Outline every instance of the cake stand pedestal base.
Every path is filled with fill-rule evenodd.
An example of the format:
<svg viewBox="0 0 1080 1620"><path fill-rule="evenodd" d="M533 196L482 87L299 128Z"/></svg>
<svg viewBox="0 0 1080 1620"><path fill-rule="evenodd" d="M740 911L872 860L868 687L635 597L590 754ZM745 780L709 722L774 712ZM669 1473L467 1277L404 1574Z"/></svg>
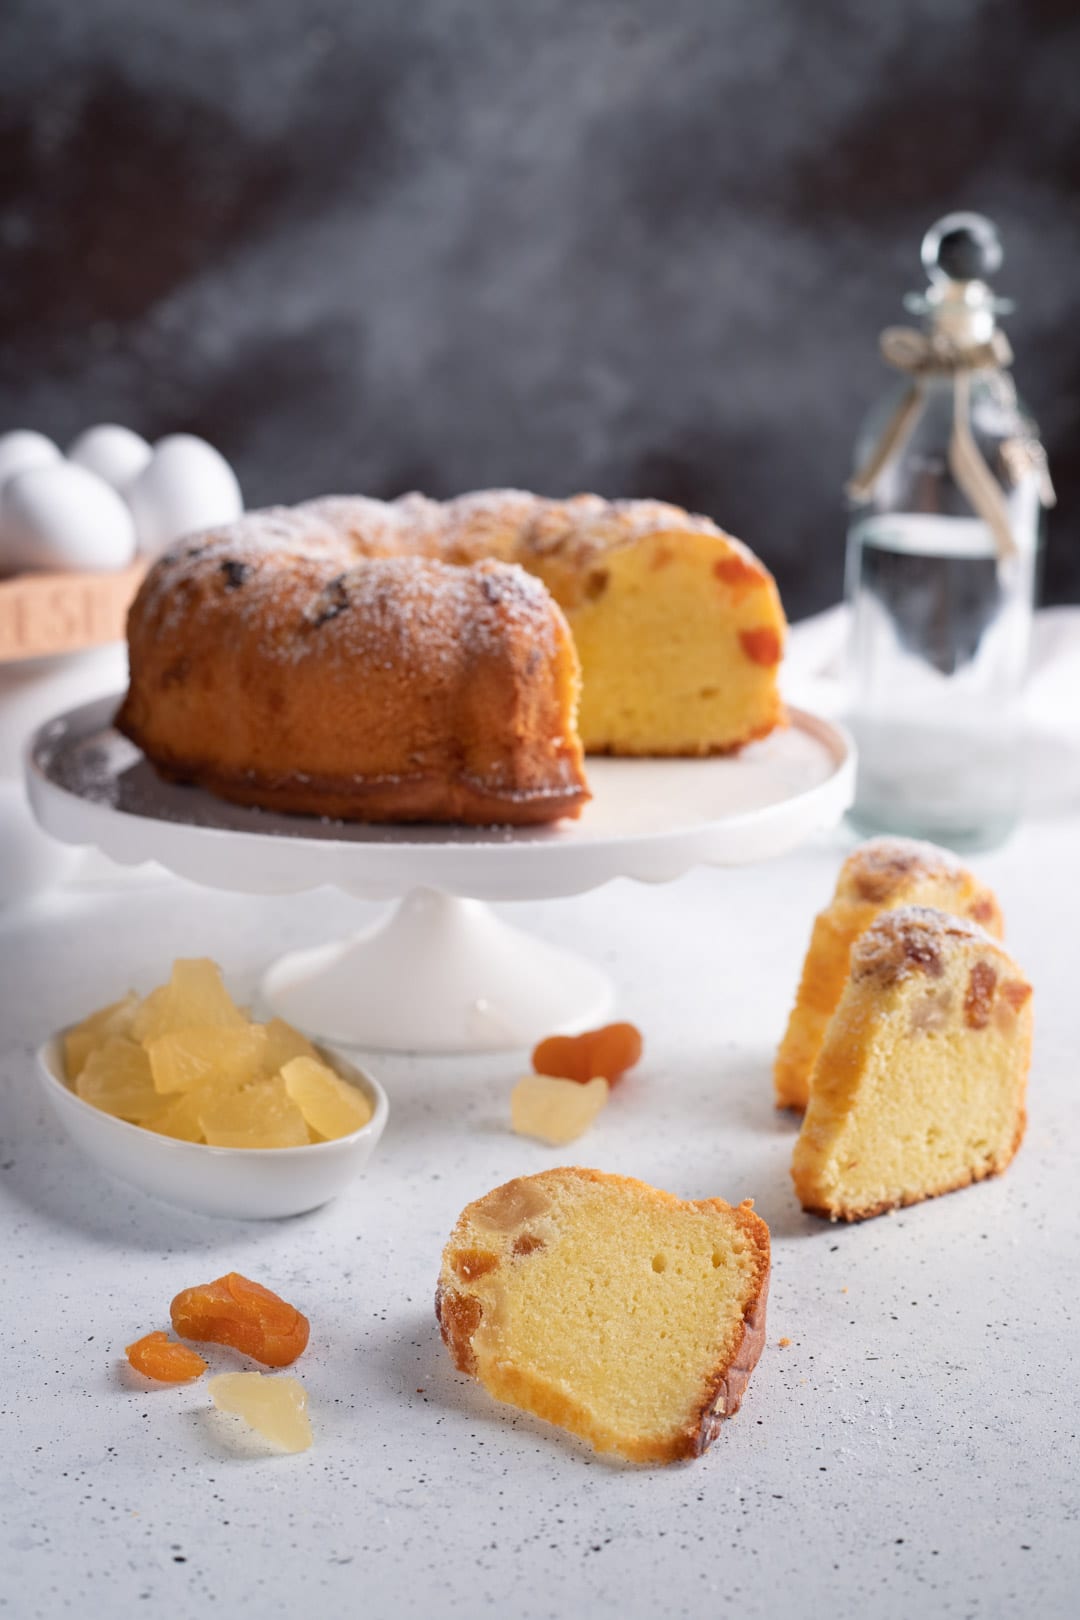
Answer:
<svg viewBox="0 0 1080 1620"><path fill-rule="evenodd" d="M260 990L271 1010L311 1035L331 1042L373 1050L427 1052L485 1052L527 1047L554 1031L572 1033L601 1023L613 1005L614 989L606 975L585 960L555 948L503 922L483 903L422 887L410 892L396 909L365 932L341 942L285 955L267 971Z"/></svg>

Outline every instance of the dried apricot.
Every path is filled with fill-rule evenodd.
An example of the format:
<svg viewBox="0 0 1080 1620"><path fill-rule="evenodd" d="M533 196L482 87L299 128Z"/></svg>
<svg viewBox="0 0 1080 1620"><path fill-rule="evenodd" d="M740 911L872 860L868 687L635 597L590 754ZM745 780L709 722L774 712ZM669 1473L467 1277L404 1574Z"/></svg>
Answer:
<svg viewBox="0 0 1080 1620"><path fill-rule="evenodd" d="M553 1036L541 1041L532 1054L533 1069L539 1074L585 1083L600 1076L613 1084L641 1059L643 1048L642 1036L633 1024L624 1022L613 1024L575 1036Z"/></svg>
<svg viewBox="0 0 1080 1620"><path fill-rule="evenodd" d="M287 1366L296 1360L308 1344L310 1325L307 1318L273 1292L233 1271L210 1283L186 1289L173 1298L170 1311L173 1328L181 1337L224 1344L269 1366Z"/></svg>
<svg viewBox="0 0 1080 1620"><path fill-rule="evenodd" d="M125 1353L132 1367L145 1376L161 1382L174 1383L184 1382L199 1377L206 1369L208 1364L196 1351L169 1338L163 1331L157 1331L148 1334L127 1347Z"/></svg>
<svg viewBox="0 0 1080 1620"><path fill-rule="evenodd" d="M738 635L744 653L749 660L761 666L768 667L779 663L782 655L782 646L780 636L774 628L766 626L743 630Z"/></svg>

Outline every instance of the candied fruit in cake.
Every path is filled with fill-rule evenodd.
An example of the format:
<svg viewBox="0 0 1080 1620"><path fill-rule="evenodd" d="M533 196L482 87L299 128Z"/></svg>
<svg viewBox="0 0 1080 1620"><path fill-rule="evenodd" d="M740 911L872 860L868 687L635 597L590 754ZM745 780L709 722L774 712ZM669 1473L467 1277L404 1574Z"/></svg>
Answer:
<svg viewBox="0 0 1080 1620"><path fill-rule="evenodd" d="M313 1439L307 1412L307 1392L296 1378L266 1375L256 1372L236 1372L214 1376L207 1385L216 1409L239 1417L261 1436L284 1452L297 1453L312 1447Z"/></svg>
<svg viewBox="0 0 1080 1620"><path fill-rule="evenodd" d="M208 958L178 959L174 964L169 982L147 996L135 1016L132 1032L136 1039L148 1044L160 1036L175 1030L204 1026L240 1028L248 1023L225 989L220 968Z"/></svg>
<svg viewBox="0 0 1080 1620"><path fill-rule="evenodd" d="M91 1054L111 1036L129 1036L140 999L135 991L129 991L124 997L92 1014L64 1035L65 1072L68 1083L73 1085Z"/></svg>
<svg viewBox="0 0 1080 1620"><path fill-rule="evenodd" d="M170 1309L173 1330L182 1337L226 1345L270 1366L286 1366L296 1360L308 1343L310 1324L304 1315L273 1292L233 1271L210 1283L186 1289L173 1299Z"/></svg>
<svg viewBox="0 0 1080 1620"><path fill-rule="evenodd" d="M584 1083L600 1076L612 1084L640 1060L643 1049L642 1037L634 1024L620 1022L574 1036L551 1036L540 1042L532 1054L533 1068L537 1073Z"/></svg>
<svg viewBox="0 0 1080 1620"><path fill-rule="evenodd" d="M300 1110L308 1126L325 1139L336 1139L350 1134L366 1126L372 1117L372 1109L366 1096L354 1086L341 1079L326 1065L316 1059L300 1056L287 1063L281 1072L288 1095Z"/></svg>
<svg viewBox="0 0 1080 1620"><path fill-rule="evenodd" d="M279 1076L270 1080L258 1081L235 1092L205 1094L198 1116L206 1142L216 1147L273 1149L307 1145L310 1141L308 1127L303 1114L289 1095L283 1080Z"/></svg>
<svg viewBox="0 0 1080 1620"><path fill-rule="evenodd" d="M587 1130L608 1100L609 1085L606 1079L598 1076L583 1083L535 1073L524 1078L515 1086L511 1096L511 1123L516 1133L533 1137L553 1146L566 1144L578 1138Z"/></svg>
<svg viewBox="0 0 1080 1620"><path fill-rule="evenodd" d="M227 1089L255 1080L262 1074L266 1037L262 1027L253 1023L239 1026L217 1026L189 1027L170 1031L146 1042L146 1050L150 1060L154 1085L160 1093L179 1093L211 1083Z"/></svg>
<svg viewBox="0 0 1080 1620"><path fill-rule="evenodd" d="M145 1124L162 1111L162 1098L154 1088L149 1059L141 1046L126 1037L110 1036L102 1045L90 1054L75 1083L76 1094L84 1101L107 1113L131 1123Z"/></svg>
<svg viewBox="0 0 1080 1620"><path fill-rule="evenodd" d="M194 1350L169 1338L163 1331L157 1331L148 1334L127 1347L125 1353L132 1367L145 1376L160 1382L176 1383L189 1381L200 1376L207 1369L207 1362Z"/></svg>

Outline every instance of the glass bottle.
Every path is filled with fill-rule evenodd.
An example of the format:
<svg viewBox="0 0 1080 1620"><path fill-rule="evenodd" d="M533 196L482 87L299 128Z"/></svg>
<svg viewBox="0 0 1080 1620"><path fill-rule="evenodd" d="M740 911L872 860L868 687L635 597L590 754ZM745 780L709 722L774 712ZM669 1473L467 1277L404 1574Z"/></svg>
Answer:
<svg viewBox="0 0 1080 1620"><path fill-rule="evenodd" d="M1012 357L995 317L1012 306L994 296L987 279L999 269L1003 256L994 225L976 214L953 214L936 223L922 241L922 261L931 282L925 293L909 295L905 305L924 316L924 330L893 329L882 334L883 355L908 375L870 415L856 446L847 549L846 595L851 613L847 665L849 722L860 753L852 822L863 833L889 832L927 838L962 851L994 847L1008 835L1020 813L1022 780L1021 704L1030 642L1045 505L1053 499L1037 427L1018 399L1007 367Z"/></svg>

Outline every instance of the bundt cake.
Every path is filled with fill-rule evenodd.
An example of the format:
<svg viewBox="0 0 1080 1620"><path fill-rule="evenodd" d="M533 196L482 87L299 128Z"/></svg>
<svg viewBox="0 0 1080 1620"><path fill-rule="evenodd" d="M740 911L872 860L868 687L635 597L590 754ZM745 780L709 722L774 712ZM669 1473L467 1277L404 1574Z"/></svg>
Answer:
<svg viewBox="0 0 1080 1620"><path fill-rule="evenodd" d="M776 678L786 629L774 581L750 552L707 520L654 501L609 502L587 495L560 503L517 491L489 491L440 504L414 494L388 504L360 497L330 497L298 507L250 514L233 525L182 542L153 568L128 618L132 685L117 722L160 769L246 803L356 818L526 822L576 813L586 796L575 716L576 673L567 620L584 673L579 728L587 750L620 754L695 755L730 751L768 732L784 719Z"/></svg>
<svg viewBox="0 0 1080 1620"><path fill-rule="evenodd" d="M828 1029L812 1075L809 1103L794 1151L792 1176L802 1207L817 1214L852 1222L947 1192L1002 1172L1018 1149L1025 1126L1025 1096L1032 1041L1031 987L1001 945L982 928L932 908L906 907L882 914L852 947L850 977Z"/></svg>
<svg viewBox="0 0 1080 1620"><path fill-rule="evenodd" d="M197 783L230 800L279 810L371 821L450 821L479 824L524 824L577 814L588 796L575 720L579 683L577 659L564 617L541 583L517 567L492 559L464 568L426 557L356 557L346 535L311 513L254 514L221 533L184 542L153 566L129 615L130 687L115 723L166 776Z"/></svg>
<svg viewBox="0 0 1080 1620"><path fill-rule="evenodd" d="M442 1335L459 1370L476 1377L495 1398L562 1426L595 1446L637 1462L662 1463L700 1455L717 1436L721 1420L737 1410L764 1343L770 1253L768 1228L746 1202L735 1209L718 1199L686 1202L632 1179L579 1168L559 1168L508 1182L465 1208L446 1246L435 1304Z"/></svg>
<svg viewBox="0 0 1080 1620"><path fill-rule="evenodd" d="M851 947L881 912L907 905L934 907L978 923L998 938L1003 934L1003 919L994 893L946 851L928 843L896 837L879 837L862 844L843 863L831 904L816 918L794 1006L773 1068L777 1106L801 1110L806 1107L811 1073L829 1022L847 983Z"/></svg>

